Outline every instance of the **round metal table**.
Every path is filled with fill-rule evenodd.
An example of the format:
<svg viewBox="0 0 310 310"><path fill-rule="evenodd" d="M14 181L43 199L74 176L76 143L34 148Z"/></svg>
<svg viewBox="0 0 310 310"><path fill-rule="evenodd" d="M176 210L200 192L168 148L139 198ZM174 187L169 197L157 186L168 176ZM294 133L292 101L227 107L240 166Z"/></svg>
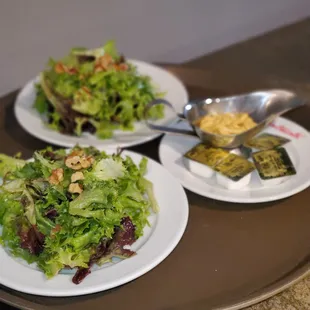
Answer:
<svg viewBox="0 0 310 310"><path fill-rule="evenodd" d="M50 298L24 294L2 287L0 289L0 300L19 308L38 310L53 309L57 310L66 309L100 309L104 308L117 309L124 307L137 310L142 309L154 310L163 309L175 310L196 309L238 309L261 301L283 290L308 274L310 263L310 209L309 205L310 195L310 188L294 196L277 202L257 204L238 204L221 202L199 196L187 190L190 207L189 223L181 242L169 257L152 271L130 283L112 290L91 295L71 298ZM165 66L183 80L188 89L191 98L228 95L258 89L275 87L270 82L243 76L237 77L221 73L215 74L207 71L180 66ZM16 91L0 99L0 152L10 154L21 151L26 158L30 156L34 150L46 147L45 143L34 138L22 130L15 119L13 108ZM305 107L285 115L309 130L310 106ZM130 149L158 160L158 147L160 138L153 141Z"/></svg>

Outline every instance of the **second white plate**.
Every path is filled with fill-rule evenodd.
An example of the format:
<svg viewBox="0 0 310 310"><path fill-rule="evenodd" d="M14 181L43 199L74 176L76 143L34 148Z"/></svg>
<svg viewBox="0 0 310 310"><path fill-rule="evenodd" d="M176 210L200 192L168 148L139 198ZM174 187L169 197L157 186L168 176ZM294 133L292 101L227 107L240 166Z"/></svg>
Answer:
<svg viewBox="0 0 310 310"><path fill-rule="evenodd" d="M249 186L240 190L229 190L217 184L215 178L204 179L194 175L188 171L183 162L183 155L196 144L199 143L199 139L183 136L169 135L165 135L162 140L159 149L159 153L160 159L164 167L172 173L181 183L186 188L200 195L222 201L242 203L257 203L277 200L291 196L307 188L310 184L310 163L309 159L310 147L310 136L309 132L297 124L284 118L279 117L272 125L265 129L265 132L271 133L289 138L291 141L284 146L294 161L297 172L297 175L291 177L283 183L272 187L263 187L260 183L258 175L254 173ZM180 123L177 126L181 128L191 129L186 123Z"/></svg>
<svg viewBox="0 0 310 310"><path fill-rule="evenodd" d="M33 105L36 95L35 83L39 80L37 78L28 82L21 91L17 97L15 104L15 114L18 121L24 130L39 139L57 145L67 147L72 147L77 144L81 146L87 146L91 145L100 148L108 148L127 147L147 142L161 135L149 129L144 122L136 122L134 131L131 132L118 130L114 132L113 138L104 140L99 139L93 135L86 133L79 137L62 134L49 128L44 124L43 119L33 107ZM165 99L169 101L179 113L183 107L188 100L188 95L185 87L179 79L169 72L157 66L148 63L135 60L129 60L129 62L135 65L140 74L150 76L151 80L161 91L166 92ZM173 123L176 118L175 113L171 110L165 108L165 117L157 122L157 124L166 125Z"/></svg>

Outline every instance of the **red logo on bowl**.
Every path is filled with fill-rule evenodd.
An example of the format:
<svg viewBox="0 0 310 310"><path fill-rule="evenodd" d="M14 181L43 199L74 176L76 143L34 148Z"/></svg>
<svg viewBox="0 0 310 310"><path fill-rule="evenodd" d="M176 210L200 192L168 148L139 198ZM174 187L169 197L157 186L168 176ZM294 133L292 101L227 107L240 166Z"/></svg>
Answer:
<svg viewBox="0 0 310 310"><path fill-rule="evenodd" d="M281 132L286 134L294 138L298 139L303 137L305 136L301 133L295 132L297 133L292 132L291 130L283 125L278 125L274 123L271 123L270 126L280 131Z"/></svg>

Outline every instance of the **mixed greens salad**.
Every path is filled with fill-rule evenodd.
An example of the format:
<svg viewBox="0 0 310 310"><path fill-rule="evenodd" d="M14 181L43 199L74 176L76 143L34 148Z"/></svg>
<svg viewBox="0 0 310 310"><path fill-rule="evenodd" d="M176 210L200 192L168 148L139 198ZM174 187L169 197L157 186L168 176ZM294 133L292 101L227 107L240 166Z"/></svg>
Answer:
<svg viewBox="0 0 310 310"><path fill-rule="evenodd" d="M78 285L90 272L93 264L101 265L110 261L113 257L128 258L135 254L129 247L134 241L143 235L143 229L148 223L148 217L151 211L158 212L158 206L153 193L153 184L144 177L147 169L147 159L143 158L137 166L129 156L123 157L120 153L109 155L92 147L82 148L77 146L68 152L64 149L56 150L49 148L34 152L33 161L28 161L0 154L0 173L3 178L3 183L0 187L0 224L2 225L1 244L8 249L13 256L22 258L29 263L35 262L48 278L52 278L65 268L77 269L72 281Z"/></svg>
<svg viewBox="0 0 310 310"><path fill-rule="evenodd" d="M41 73L39 82L36 86L37 92L34 107L39 113L47 117L47 123L50 128L65 134L80 136L84 132L89 132L101 139L112 138L114 130L119 129L133 131L135 122L145 118L144 111L146 105L155 98L163 97L163 93L158 92L148 76L138 74L135 66L126 62L125 58L117 52L114 41L109 41L101 48L90 50L75 47L65 58L58 60L50 59L46 70ZM156 106L149 111L147 118L159 119L164 116L164 106Z"/></svg>

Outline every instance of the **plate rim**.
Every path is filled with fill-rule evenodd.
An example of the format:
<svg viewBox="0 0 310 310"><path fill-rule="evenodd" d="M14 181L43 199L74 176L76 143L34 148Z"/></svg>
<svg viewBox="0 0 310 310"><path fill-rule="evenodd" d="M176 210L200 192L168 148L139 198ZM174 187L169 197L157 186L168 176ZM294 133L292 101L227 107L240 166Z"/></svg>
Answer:
<svg viewBox="0 0 310 310"><path fill-rule="evenodd" d="M14 102L14 114L19 124L27 133L36 138L44 142L63 147L72 147L78 143L75 141L62 141L61 136L63 136L59 132L55 131L56 137L52 136L44 137L35 131L31 130L31 126L27 126L23 120L23 115L21 115L21 111L19 110L22 106L21 101L22 103L21 97L24 91L29 85L34 83L39 76L39 74L34 77L26 82L19 90ZM103 143L108 140L103 140L96 138L94 140L90 140L89 143L84 143L80 142L79 145L84 146L94 145L101 148L115 148L116 146L125 147L131 147L143 144L151 141L157 138L162 135L162 133L154 132L150 132L150 134L143 138L127 142L121 142L119 143L113 139L111 139L111 143ZM155 64L131 58L128 58L128 62L132 63L137 66L143 66L152 68L171 78L177 82L182 89L184 97L183 100L185 105L189 100L189 94L187 88L185 84L178 76L162 67ZM177 116L175 119L171 120L171 124L175 123ZM72 136L67 135L63 135L68 138ZM52 134L54 132L51 130Z"/></svg>
<svg viewBox="0 0 310 310"><path fill-rule="evenodd" d="M168 139L168 135L166 133L161 140L159 145L159 149L158 151L161 164L171 173L177 178L184 188L194 193L207 198L216 200L224 202L239 203L241 204L248 203L254 204L275 201L287 198L296 194L304 190L310 186L310 176L307 182L305 182L292 190L284 193L279 193L269 197L270 198L262 197L263 198L231 197L232 196L227 197L212 193L207 193L195 188L195 186L185 180L178 178L164 163L163 154L163 150L165 139ZM284 121L293 123L296 126L303 129L303 131L307 133L307 137L310 143L310 133L303 127L297 123L284 117L280 117L276 118Z"/></svg>
<svg viewBox="0 0 310 310"><path fill-rule="evenodd" d="M33 295L51 297L59 297L80 296L95 293L102 292L125 284L142 276L154 268L167 258L173 251L182 239L188 223L189 215L189 202L185 190L177 179L164 167L160 163L149 157L133 151L128 150L124 150L123 154L134 157L137 161L144 157L148 158L148 163L152 162L152 169L161 169L164 174L169 177L177 188L179 200L176 209L180 215L180 221L177 223L178 229L171 232L172 237L167 241L164 249L161 253L153 252L151 260L145 261L148 257L145 253L145 251L141 252L147 243L150 247L150 240L146 241L141 248L138 249L136 257L138 257L145 260L143 264L142 268L137 268L129 274L124 274L120 277L116 277L113 281L105 285L103 280L89 286L83 289L83 282L77 286L70 281L71 288L57 288L56 292L47 286L39 288L28 286L7 279L3 280L0 267L0 281L1 285L19 292ZM24 270L30 270L34 272L42 274L42 284L46 281L53 281L45 279L43 272L39 270L33 270L17 262L5 252L5 248L1 246L0 258L4 254L11 261L13 265L15 264ZM59 274L54 279L58 277L72 277L71 273L70 275ZM104 268L93 273L98 279L98 274L104 270ZM160 210L156 222L156 227L160 219ZM121 261L125 263L130 265L130 259ZM106 268L113 268L119 264L116 264ZM113 150L108 148L107 152L111 152ZM156 229L154 231L150 236L151 238Z"/></svg>

